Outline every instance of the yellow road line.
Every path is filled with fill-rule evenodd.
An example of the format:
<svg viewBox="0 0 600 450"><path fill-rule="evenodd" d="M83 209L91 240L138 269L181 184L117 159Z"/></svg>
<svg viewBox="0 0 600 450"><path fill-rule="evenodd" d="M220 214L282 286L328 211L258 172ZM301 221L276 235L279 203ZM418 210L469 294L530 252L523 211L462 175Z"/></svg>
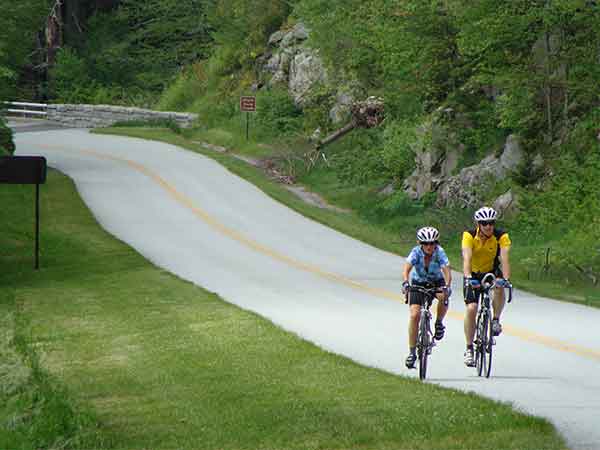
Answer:
<svg viewBox="0 0 600 450"><path fill-rule="evenodd" d="M139 163L122 158L104 154L91 150L80 150L84 153L100 158L126 164L135 170L147 176L154 181L179 203L188 209L196 216L219 233L223 234L253 250L293 267L315 274L322 277L354 288L372 295L404 303L404 296L384 289L374 288L338 274L325 271L317 266L299 261L282 254L251 239L219 222L202 209L196 206L190 198L181 193L156 173ZM523 340L535 343L558 350L597 360L600 360L600 351L564 342L557 339L533 333L523 329L506 325L503 330L505 334L517 337ZM465 316L449 310L447 317L462 321ZM40 147L64 150L61 146L40 145Z"/></svg>

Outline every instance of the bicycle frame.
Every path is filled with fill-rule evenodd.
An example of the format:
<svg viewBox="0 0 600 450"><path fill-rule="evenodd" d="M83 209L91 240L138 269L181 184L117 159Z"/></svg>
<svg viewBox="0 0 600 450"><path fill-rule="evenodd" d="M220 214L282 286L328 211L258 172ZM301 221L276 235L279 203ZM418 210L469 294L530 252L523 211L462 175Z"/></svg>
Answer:
<svg viewBox="0 0 600 450"><path fill-rule="evenodd" d="M493 348L495 341L492 331L492 321L493 315L490 303L490 291L498 287L497 280L493 273L487 273L481 281L481 297L476 318L475 353L476 365L478 376L485 375L486 379L490 377L492 365ZM509 286L509 297L508 302L510 303L512 299L512 287Z"/></svg>
<svg viewBox="0 0 600 450"><path fill-rule="evenodd" d="M431 320L432 316L430 309L436 294L444 292L438 288L426 288L419 286L410 286L407 292L407 302L409 292L416 292L424 294L424 300L420 306L420 310L417 341L417 354L419 362L419 378L422 380L426 378L427 368L427 358L431 353L433 348L436 344L431 331Z"/></svg>

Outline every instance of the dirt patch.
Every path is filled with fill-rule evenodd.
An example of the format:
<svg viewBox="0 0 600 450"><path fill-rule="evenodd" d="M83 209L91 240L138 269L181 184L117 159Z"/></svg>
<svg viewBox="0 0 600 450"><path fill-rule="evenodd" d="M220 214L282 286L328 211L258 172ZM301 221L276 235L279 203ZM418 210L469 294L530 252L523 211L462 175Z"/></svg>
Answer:
<svg viewBox="0 0 600 450"><path fill-rule="evenodd" d="M237 154L230 152L227 148L199 141L191 141L208 150L215 151L221 153L226 153L251 165L260 168L271 178L284 185L285 188L297 196L305 202L311 205L324 209L347 213L349 211L345 209L337 207L328 203L325 199L318 194L308 190L303 186L296 184L293 177L280 173L272 162L268 159L261 160Z"/></svg>

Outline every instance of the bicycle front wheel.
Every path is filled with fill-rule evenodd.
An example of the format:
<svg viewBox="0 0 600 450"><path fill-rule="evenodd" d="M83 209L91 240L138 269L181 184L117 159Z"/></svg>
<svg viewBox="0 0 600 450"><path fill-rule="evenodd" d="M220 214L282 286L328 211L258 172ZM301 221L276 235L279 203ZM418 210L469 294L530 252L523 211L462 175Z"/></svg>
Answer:
<svg viewBox="0 0 600 450"><path fill-rule="evenodd" d="M428 330L428 320L424 317L422 317L419 324L418 347L419 373L419 377L422 381L426 378L428 363L428 358L430 342L430 338Z"/></svg>
<svg viewBox="0 0 600 450"><path fill-rule="evenodd" d="M490 377L492 367L493 347L494 338L493 334L492 325L492 319L491 315L487 315L485 334L486 338L485 345L483 348L483 352L485 372L485 377L488 378Z"/></svg>
<svg viewBox="0 0 600 450"><path fill-rule="evenodd" d="M485 311L477 316L476 328L475 351L476 367L478 376L482 376L483 374L487 374L487 367L486 352L485 350L487 346L487 335L489 319L489 315Z"/></svg>

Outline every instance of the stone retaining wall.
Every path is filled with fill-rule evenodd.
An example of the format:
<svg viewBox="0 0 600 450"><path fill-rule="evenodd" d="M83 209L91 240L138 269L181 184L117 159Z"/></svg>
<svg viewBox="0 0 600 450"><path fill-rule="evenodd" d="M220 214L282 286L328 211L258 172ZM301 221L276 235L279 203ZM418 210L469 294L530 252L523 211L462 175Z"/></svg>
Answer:
<svg viewBox="0 0 600 450"><path fill-rule="evenodd" d="M174 121L181 127L185 128L191 126L192 122L197 119L197 114L172 112L163 112L133 107L128 107L104 105L60 104L47 105L47 119L51 121L58 122L70 127L85 128L89 128L109 126L116 122L140 120L146 121L157 120L164 120L169 119Z"/></svg>

